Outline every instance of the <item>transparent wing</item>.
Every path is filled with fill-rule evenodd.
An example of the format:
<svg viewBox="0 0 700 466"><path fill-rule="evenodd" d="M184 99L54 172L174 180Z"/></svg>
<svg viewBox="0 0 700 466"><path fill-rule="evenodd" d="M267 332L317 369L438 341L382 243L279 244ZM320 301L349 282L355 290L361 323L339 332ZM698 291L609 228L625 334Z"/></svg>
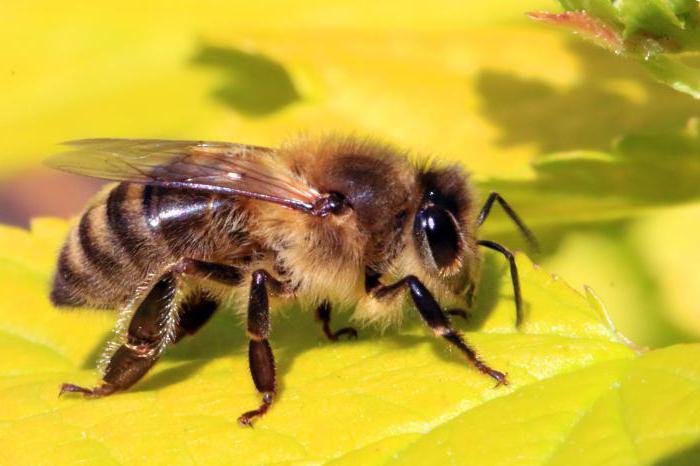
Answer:
<svg viewBox="0 0 700 466"><path fill-rule="evenodd" d="M46 163L50 166L64 171L103 179L227 193L273 202L297 209L312 212L320 194L290 172L285 165L278 160L273 149L225 142L128 139L86 139L63 143L70 149L48 159Z"/></svg>

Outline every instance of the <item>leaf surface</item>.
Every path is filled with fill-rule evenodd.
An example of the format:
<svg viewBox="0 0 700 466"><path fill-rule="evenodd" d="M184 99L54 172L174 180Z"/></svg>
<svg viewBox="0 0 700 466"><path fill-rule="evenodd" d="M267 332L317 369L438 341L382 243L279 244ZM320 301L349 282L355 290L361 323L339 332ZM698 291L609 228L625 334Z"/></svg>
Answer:
<svg viewBox="0 0 700 466"><path fill-rule="evenodd" d="M469 322L455 322L486 361L509 374L511 385L499 388L428 334L414 315L403 326L382 336L371 329L361 329L360 341L331 344L323 341L311 313L292 307L273 318L273 344L281 381L280 396L270 413L251 430L236 425L236 417L259 402L248 375L244 328L230 312L220 312L200 333L169 349L151 373L129 392L97 400L56 396L59 383L67 381L90 385L97 380L92 366L115 318L111 312L55 310L46 298L55 255L68 226L60 220L35 220L31 232L9 227L0 227L0 346L4 355L0 364L0 457L4 463L57 464L207 463L220 464L438 464L472 462L476 464L570 464L573 457L589 464L644 464L681 452L700 438L700 345L677 346L636 356L609 324L601 304L590 294L583 296L518 254L527 309L524 327L516 332L509 280L500 259L487 254L481 294ZM342 325L344 319L337 315L334 324Z"/></svg>

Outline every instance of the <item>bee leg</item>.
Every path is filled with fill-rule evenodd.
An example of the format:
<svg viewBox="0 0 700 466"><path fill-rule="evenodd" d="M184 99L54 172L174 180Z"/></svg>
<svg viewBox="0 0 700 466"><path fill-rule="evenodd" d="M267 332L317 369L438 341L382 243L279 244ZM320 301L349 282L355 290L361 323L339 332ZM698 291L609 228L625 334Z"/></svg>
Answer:
<svg viewBox="0 0 700 466"><path fill-rule="evenodd" d="M351 327L346 327L333 332L330 327L331 313L331 304L327 301L323 301L316 309L316 320L322 323L322 328L325 335L330 341L337 341L341 335L348 335L348 339L357 339L358 335L357 330Z"/></svg>
<svg viewBox="0 0 700 466"><path fill-rule="evenodd" d="M262 394L262 403L257 409L246 412L237 419L240 424L246 426L252 426L253 419L263 416L270 408L276 391L275 363L274 358L268 339L270 332L270 319L268 293L279 294L283 289L283 284L264 270L256 270L252 275L248 306L247 331L250 339L249 344L249 366L252 378L257 390Z"/></svg>
<svg viewBox="0 0 700 466"><path fill-rule="evenodd" d="M496 192L492 192L487 199L479 214L477 221L479 226L482 225L490 213L493 203L497 201L509 217L513 220L532 248L536 253L540 249L537 241L534 235L515 212L509 204ZM519 326L522 320L522 303L519 277L516 263L512 253L503 246L495 242L486 240L478 241L479 245L498 251L508 259L510 266L511 277L514 291L514 296L516 311L516 327Z"/></svg>
<svg viewBox="0 0 700 466"><path fill-rule="evenodd" d="M62 384L59 395L65 392L76 392L81 393L88 397L103 397L129 388L142 378L157 361L160 355L159 347L167 336L168 330L168 322L176 319L170 319L176 284L174 273L170 272L164 275L152 288L133 314L127 331L126 342L119 347L111 357L104 373L102 385L90 389L71 384Z"/></svg>
<svg viewBox="0 0 700 466"><path fill-rule="evenodd" d="M371 290L371 294L379 299L394 295L405 287L409 290L411 297L423 320L434 332L438 336L445 338L450 344L459 349L478 370L496 380L498 385L507 385L506 374L491 368L478 357L475 351L466 344L461 333L452 327L448 318L430 292L420 281L417 277L410 275L390 285L380 285Z"/></svg>
<svg viewBox="0 0 700 466"><path fill-rule="evenodd" d="M513 289L516 314L516 328L522 323L522 300L520 283L518 271L514 256L509 250L500 244L489 240L481 240L476 243L479 245L499 252L505 256L509 262L510 267L510 271Z"/></svg>
<svg viewBox="0 0 700 466"><path fill-rule="evenodd" d="M471 309L474 305L477 289L475 282L471 281L470 282L467 287L465 294L465 301L468 308Z"/></svg>
<svg viewBox="0 0 700 466"><path fill-rule="evenodd" d="M534 235L512 208L497 192L491 192L483 206L477 219L478 226L481 226L487 218L491 210L493 203L497 201L506 213L515 224L531 246L535 251L539 251L539 245Z"/></svg>
<svg viewBox="0 0 700 466"><path fill-rule="evenodd" d="M450 309L446 311L446 315L447 314L451 316L455 316L463 318L464 320L468 320L469 316L469 315L465 310L459 309Z"/></svg>
<svg viewBox="0 0 700 466"><path fill-rule="evenodd" d="M62 385L59 395L65 392L74 392L81 393L88 397L100 397L128 389L144 376L157 361L166 345L179 340L186 334L193 334L210 318L217 306L216 302L201 294L193 294L180 305L175 304L175 294L179 278L185 275L196 276L213 280L224 284L233 285L240 283L242 277L238 268L227 265L203 262L191 259L182 259L165 273L151 289L132 315L126 335L126 341L111 356L104 373L102 385L90 389L67 383Z"/></svg>
<svg viewBox="0 0 700 466"><path fill-rule="evenodd" d="M179 342L184 336L195 334L212 316L218 307L219 303L204 291L200 290L193 292L180 303L179 321L173 343ZM240 284L242 277L241 271L237 267L188 259L182 261L179 267L185 274L205 278L225 285L232 286Z"/></svg>
<svg viewBox="0 0 700 466"><path fill-rule="evenodd" d="M211 298L201 291L197 291L186 297L181 304L179 321L173 343L179 342L183 337L195 334L212 316L216 310L219 304L217 301Z"/></svg>

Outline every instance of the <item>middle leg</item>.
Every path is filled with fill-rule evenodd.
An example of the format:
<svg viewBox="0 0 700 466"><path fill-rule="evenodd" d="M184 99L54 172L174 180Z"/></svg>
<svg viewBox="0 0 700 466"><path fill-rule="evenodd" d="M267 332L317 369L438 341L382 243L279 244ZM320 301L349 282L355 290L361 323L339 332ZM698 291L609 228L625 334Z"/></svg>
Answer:
<svg viewBox="0 0 700 466"><path fill-rule="evenodd" d="M210 319L218 307L219 303L201 290L197 290L190 293L183 301L180 305L179 320L173 341L173 343L178 343L183 337L193 335L205 325Z"/></svg>
<svg viewBox="0 0 700 466"><path fill-rule="evenodd" d="M173 341L173 343L178 343L184 336L193 335L207 323L219 306L219 302L208 293L201 289L197 289L192 291L180 304L179 320ZM193 260L189 260L182 268L188 273L227 286L237 286L243 278L239 269L235 267L219 264Z"/></svg>
<svg viewBox="0 0 700 466"><path fill-rule="evenodd" d="M325 335L330 341L337 341L341 335L348 335L348 338L353 339L357 339L358 333L356 329L349 327L342 328L336 331L331 330L330 326L331 314L331 304L327 301L323 301L316 309L316 320L322 323L322 328Z"/></svg>
<svg viewBox="0 0 700 466"><path fill-rule="evenodd" d="M252 275L248 306L248 315L247 332L250 339L249 344L249 368L256 388L262 395L262 403L258 408L244 413L237 420L242 425L252 427L253 419L263 416L269 409L276 393L276 373L274 357L268 340L271 328L270 319L268 293L281 294L284 288L282 283L274 278L266 270L256 270Z"/></svg>

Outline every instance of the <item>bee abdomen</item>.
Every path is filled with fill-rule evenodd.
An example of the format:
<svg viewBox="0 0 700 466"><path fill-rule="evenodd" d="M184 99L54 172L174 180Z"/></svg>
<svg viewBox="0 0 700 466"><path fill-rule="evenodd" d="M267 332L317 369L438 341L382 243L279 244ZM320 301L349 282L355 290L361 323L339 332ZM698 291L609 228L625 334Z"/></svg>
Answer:
<svg viewBox="0 0 700 466"><path fill-rule="evenodd" d="M72 265L69 257L71 254L69 244L65 244L60 253L56 272L54 276L50 298L51 302L57 306L81 307L88 304L86 297L81 291L89 288L89 279L74 265Z"/></svg>
<svg viewBox="0 0 700 466"><path fill-rule="evenodd" d="M161 273L171 264L182 258L210 261L218 254L225 254L228 249L234 250L245 242L246 235L233 201L219 199L216 195L181 189L162 188L157 186L122 183L113 188L106 197L97 200L83 215L77 227L73 229L61 253L51 295L54 304L62 306L87 306L113 308L128 302L139 285L143 283L151 273Z"/></svg>
<svg viewBox="0 0 700 466"><path fill-rule="evenodd" d="M129 286L137 276L125 257L114 243L114 239L106 226L106 208L102 205L97 205L84 213L77 227L73 229L60 255L51 295L52 300L56 305L75 306L111 307L127 300Z"/></svg>
<svg viewBox="0 0 700 466"><path fill-rule="evenodd" d="M185 257L200 259L209 259L210 254L218 247L216 239L221 236L217 231L217 222L215 217L227 209L214 194L191 190L171 188L165 188L157 186L144 186L142 197L143 212L146 225L152 234L152 239L171 256L176 258Z"/></svg>
<svg viewBox="0 0 700 466"><path fill-rule="evenodd" d="M98 200L83 214L79 223L71 232L61 252L51 294L52 301L59 306L86 306L111 308L126 303L151 270L158 270L162 265L172 261L168 250L150 237L152 233L146 225L143 208L143 186L122 183L112 189L106 198Z"/></svg>
<svg viewBox="0 0 700 466"><path fill-rule="evenodd" d="M106 201L107 227L115 245L134 268L143 272L149 270L154 260L167 260L170 252L155 238L147 220L149 209L148 193L151 187L141 185L122 183L117 186L110 192Z"/></svg>
<svg viewBox="0 0 700 466"><path fill-rule="evenodd" d="M82 216L78 228L78 234L79 244L82 251L82 255L88 264L90 270L94 271L107 281L113 280L116 274L122 271L124 267L115 254L115 248L110 244L101 244L104 240L111 241L111 235L105 231L104 216L104 207L97 207L89 210Z"/></svg>

